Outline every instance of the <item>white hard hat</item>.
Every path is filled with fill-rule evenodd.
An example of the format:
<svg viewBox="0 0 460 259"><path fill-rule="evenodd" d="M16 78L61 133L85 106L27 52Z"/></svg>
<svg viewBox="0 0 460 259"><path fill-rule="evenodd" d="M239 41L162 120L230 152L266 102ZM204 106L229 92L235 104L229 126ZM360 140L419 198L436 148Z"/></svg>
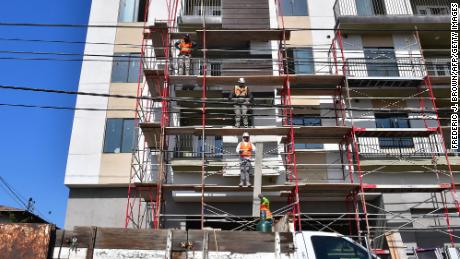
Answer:
<svg viewBox="0 0 460 259"><path fill-rule="evenodd" d="M243 78L239 78L238 83L240 83L244 84L245 83L245 79Z"/></svg>
<svg viewBox="0 0 460 259"><path fill-rule="evenodd" d="M248 132L244 132L242 136L243 137L249 137L250 136Z"/></svg>

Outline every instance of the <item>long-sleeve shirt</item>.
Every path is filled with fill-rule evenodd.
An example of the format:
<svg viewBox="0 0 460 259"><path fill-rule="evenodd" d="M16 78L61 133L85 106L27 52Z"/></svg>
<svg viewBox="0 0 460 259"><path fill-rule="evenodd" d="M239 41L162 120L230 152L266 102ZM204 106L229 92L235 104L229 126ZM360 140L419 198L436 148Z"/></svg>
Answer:
<svg viewBox="0 0 460 259"><path fill-rule="evenodd" d="M243 141L241 142L240 142L236 148L236 152L239 154L242 149L241 148L242 145L244 141ZM253 142L249 142L249 143L251 146L251 153L252 153L256 152L256 148L254 144L251 143ZM240 157L247 158L248 158L248 159L252 157L250 156L242 156Z"/></svg>

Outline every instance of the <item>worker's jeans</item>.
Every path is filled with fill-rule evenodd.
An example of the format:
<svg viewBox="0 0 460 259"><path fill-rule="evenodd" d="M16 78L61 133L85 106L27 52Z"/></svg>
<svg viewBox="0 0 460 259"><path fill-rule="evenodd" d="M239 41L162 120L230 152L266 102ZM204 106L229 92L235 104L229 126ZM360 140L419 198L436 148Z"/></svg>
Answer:
<svg viewBox="0 0 460 259"><path fill-rule="evenodd" d="M178 60L178 75L190 75L191 61L191 56L189 55L179 55Z"/></svg>
<svg viewBox="0 0 460 259"><path fill-rule="evenodd" d="M247 185L251 185L250 180L250 175L251 163L250 158L240 157L240 171L241 169L240 176L240 185L246 184Z"/></svg>
<svg viewBox="0 0 460 259"><path fill-rule="evenodd" d="M248 106L249 102L248 98L237 98L236 100L239 104L234 105L235 115L235 127L240 127L241 123L241 119L243 119L243 123L244 127L248 127L249 122L247 114L248 110Z"/></svg>

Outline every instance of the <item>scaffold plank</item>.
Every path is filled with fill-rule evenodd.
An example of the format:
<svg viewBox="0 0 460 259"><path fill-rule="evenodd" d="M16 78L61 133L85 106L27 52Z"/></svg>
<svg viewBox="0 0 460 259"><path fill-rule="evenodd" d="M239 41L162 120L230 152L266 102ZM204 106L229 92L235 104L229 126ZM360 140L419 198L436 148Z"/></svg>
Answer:
<svg viewBox="0 0 460 259"><path fill-rule="evenodd" d="M299 183L299 192L307 193L311 192L326 191L341 191L339 192L356 190L359 186L359 184L345 183ZM203 186L205 191L214 192L236 192L244 190L252 191L253 187L241 187L237 185L233 186L226 186L214 184L207 184ZM176 191L201 191L202 185L196 184L162 184L163 190ZM279 185L266 185L262 186L262 191L291 191L296 186L293 184L281 184ZM136 188L140 189L148 190L146 191L157 189L157 183L135 183Z"/></svg>
<svg viewBox="0 0 460 259"><path fill-rule="evenodd" d="M342 76L338 75L315 75L299 74L297 75L290 75L289 77L291 84L306 87L311 86L318 90L317 91L322 92L326 91L329 95L333 92L342 79ZM281 88L286 78L286 75L250 75L248 76L244 76L248 86L252 87L257 86L278 86ZM199 75L175 75L171 74L168 81L172 84L180 84L201 85L203 81L203 76ZM241 76L237 75L233 76L206 76L206 86L219 85L224 85L233 86ZM154 80L163 80L164 74L163 70L145 68L144 72L148 82Z"/></svg>
<svg viewBox="0 0 460 259"><path fill-rule="evenodd" d="M437 128L354 128L355 134L359 137L427 137L437 132Z"/></svg>
<svg viewBox="0 0 460 259"><path fill-rule="evenodd" d="M428 192L439 192L451 189L452 184L448 183L443 183L441 184L425 184L417 185L418 184L409 185L411 184L403 185L377 184L363 184L363 189L364 187L365 192L370 192L393 193L398 193L419 192L423 193Z"/></svg>
<svg viewBox="0 0 460 259"><path fill-rule="evenodd" d="M451 77L449 76L432 76L430 78L432 85L450 85L451 79Z"/></svg>
<svg viewBox="0 0 460 259"><path fill-rule="evenodd" d="M312 143L335 143L339 142L351 131L351 127L331 126L294 126L294 132L297 139L298 137L301 144L303 140ZM212 136L239 136L246 132L254 136L260 135L271 136L283 136L283 141L287 141L286 137L290 131L290 127L276 127L276 126L248 128L222 127L214 127L210 126L205 128L205 134ZM159 123L144 123L139 124L150 147L156 147L159 142L161 130ZM201 135L203 128L196 126L186 126L184 127L165 127L165 135Z"/></svg>

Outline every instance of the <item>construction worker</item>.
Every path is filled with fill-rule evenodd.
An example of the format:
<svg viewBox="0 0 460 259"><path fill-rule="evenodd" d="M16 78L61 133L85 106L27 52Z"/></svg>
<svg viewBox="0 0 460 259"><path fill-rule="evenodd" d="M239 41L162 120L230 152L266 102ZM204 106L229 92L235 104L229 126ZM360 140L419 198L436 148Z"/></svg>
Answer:
<svg viewBox="0 0 460 259"><path fill-rule="evenodd" d="M260 200L260 218L263 220L272 222L272 214L270 210L270 204L269 199L264 196L261 194L258 195L258 196Z"/></svg>
<svg viewBox="0 0 460 259"><path fill-rule="evenodd" d="M245 79L239 77L238 84L234 86L233 90L229 98L231 102L233 100L237 103L234 105L235 115L235 127L240 127L241 118L243 118L243 123L244 127L248 128L248 118L247 114L248 110L248 106L253 100L253 95L249 90L245 83Z"/></svg>
<svg viewBox="0 0 460 259"><path fill-rule="evenodd" d="M192 52L196 47L196 43L192 41L191 42L190 36L189 34L185 34L182 40L175 43L175 48L179 50L178 65L178 74L181 75L190 75L191 59Z"/></svg>
<svg viewBox="0 0 460 259"><path fill-rule="evenodd" d="M249 133L245 132L242 137L243 140L239 143L236 149L236 151L240 156L240 182L239 186L242 187L243 185L247 186L251 186L249 174L250 174L251 164L251 157L254 152L256 152L256 147L250 142L250 138Z"/></svg>

